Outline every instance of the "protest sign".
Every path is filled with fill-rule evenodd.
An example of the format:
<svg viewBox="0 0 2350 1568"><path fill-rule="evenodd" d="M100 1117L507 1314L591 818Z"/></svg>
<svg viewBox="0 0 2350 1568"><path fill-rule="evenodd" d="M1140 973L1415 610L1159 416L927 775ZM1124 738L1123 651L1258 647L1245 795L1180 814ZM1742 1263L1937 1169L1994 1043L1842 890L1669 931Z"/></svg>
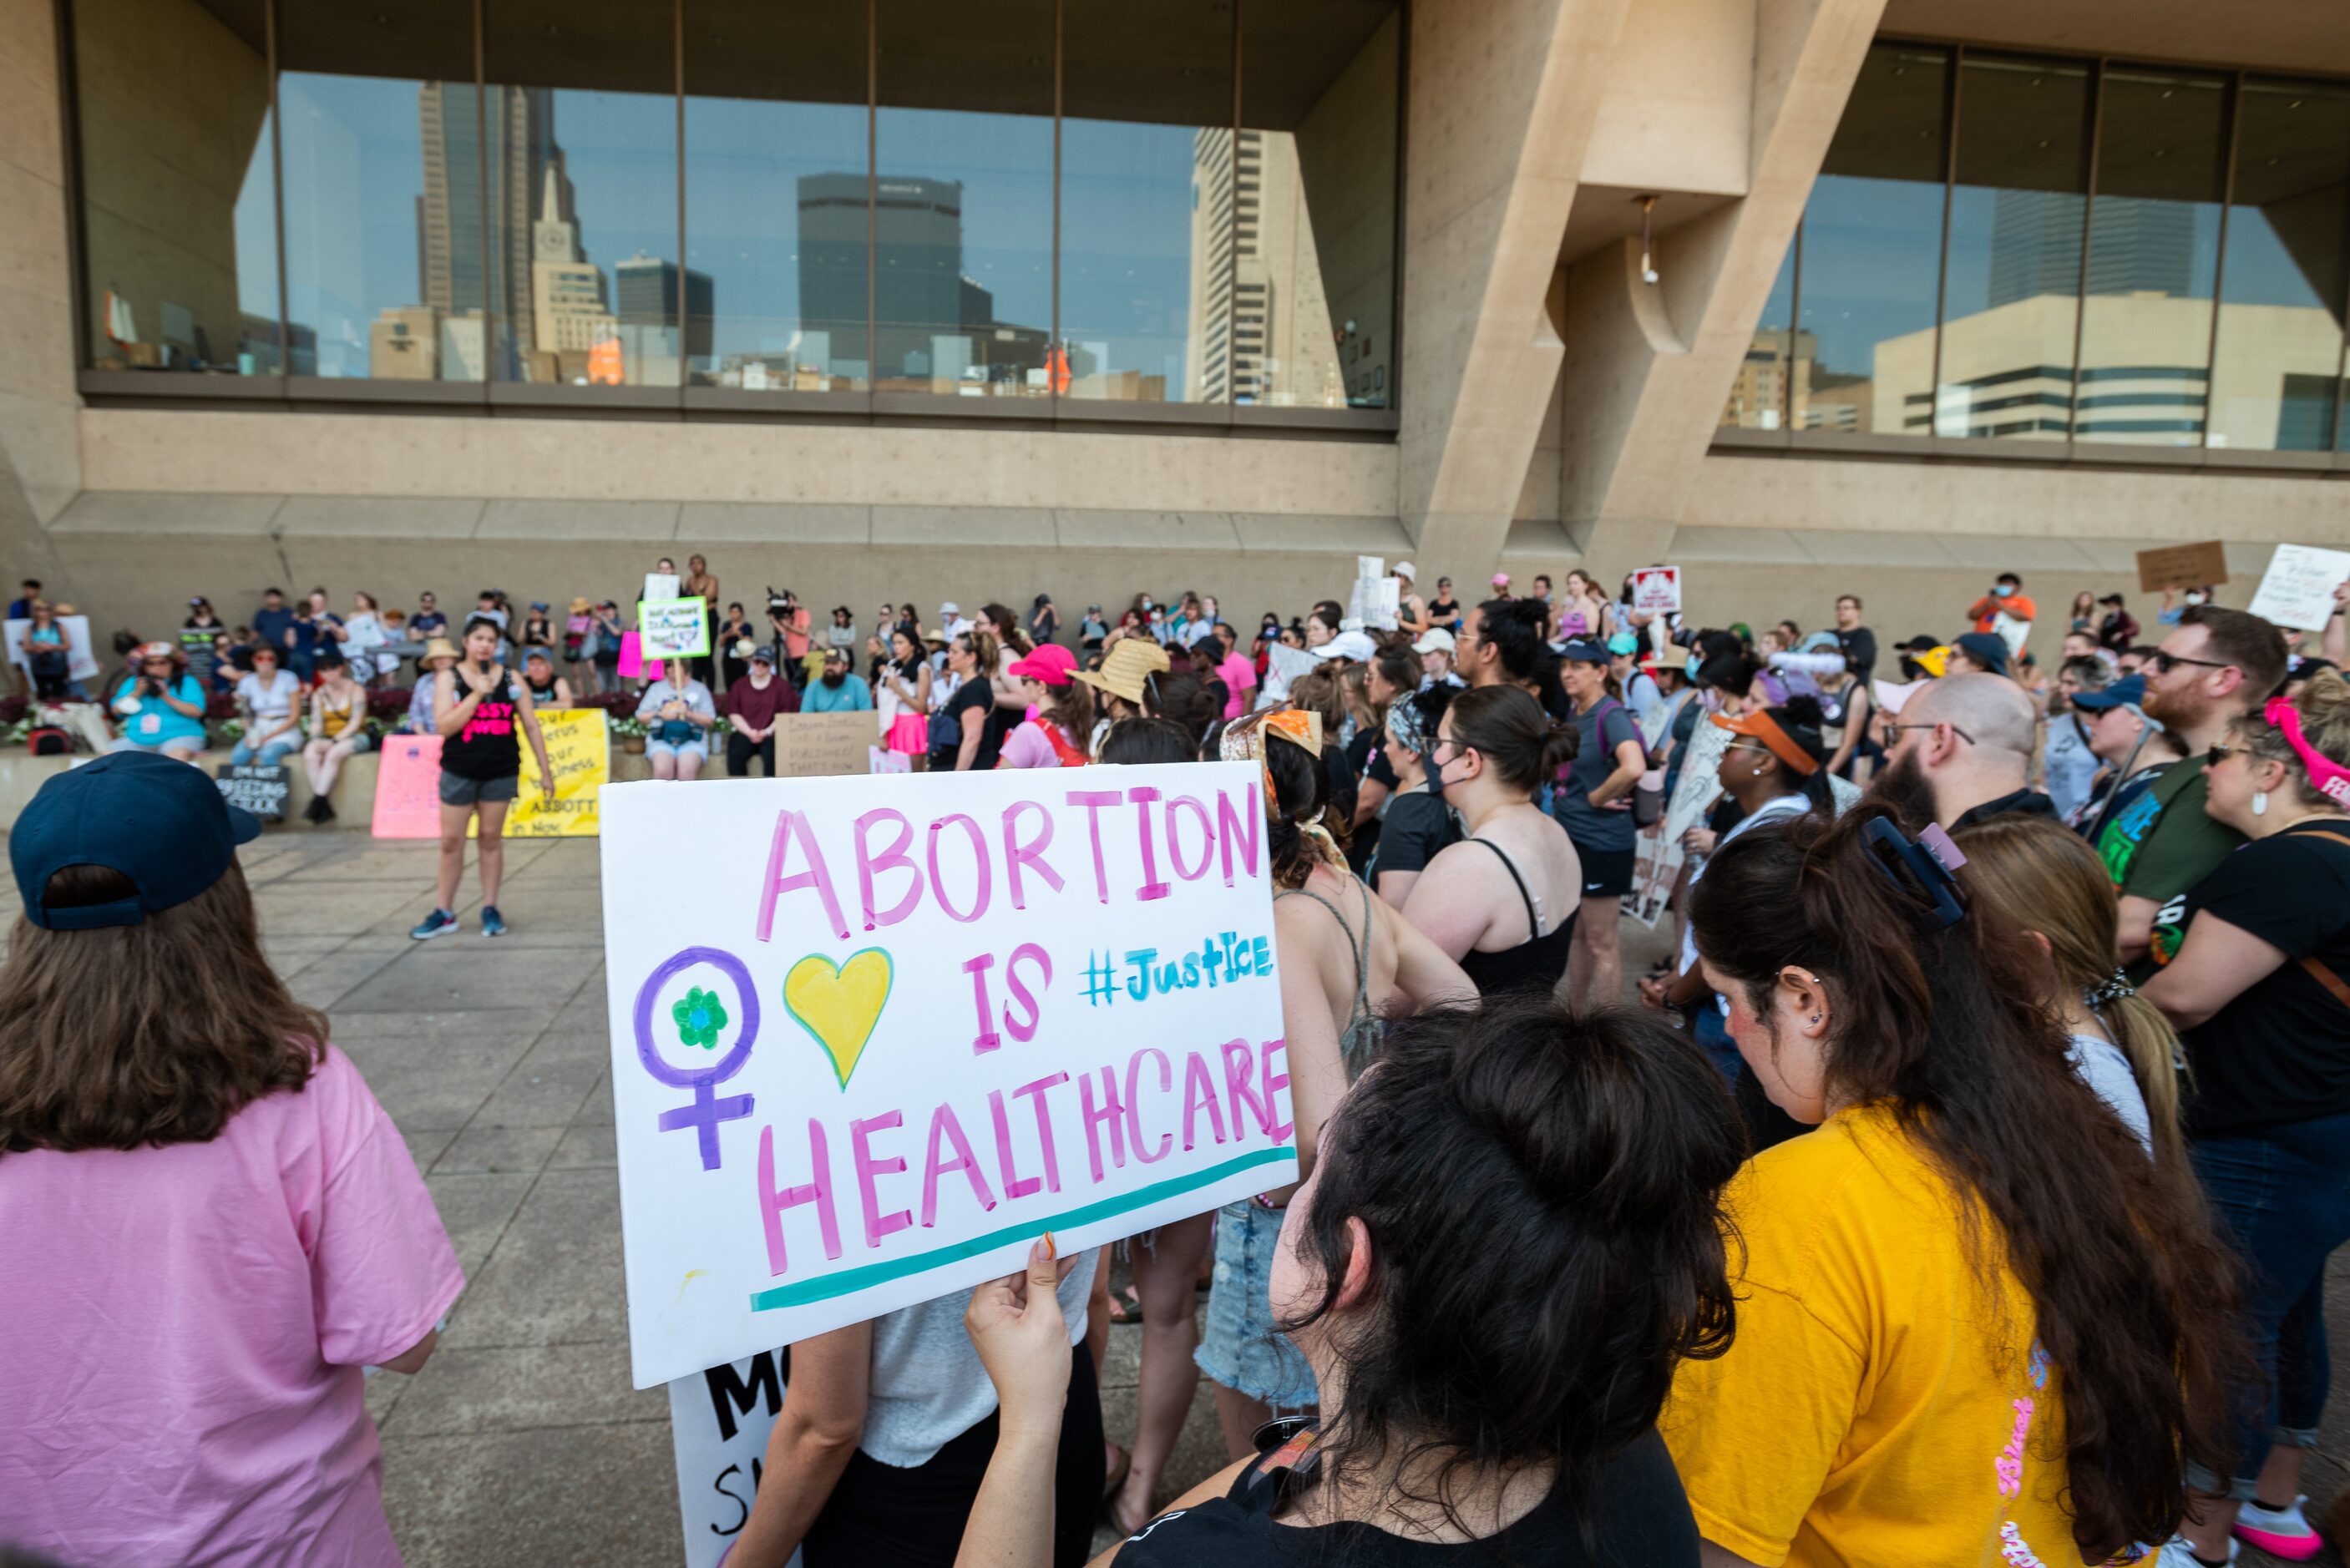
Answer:
<svg viewBox="0 0 2350 1568"><path fill-rule="evenodd" d="M629 631L622 634L617 669L621 677L631 680L645 679L643 665L643 651L639 633Z"/></svg>
<svg viewBox="0 0 2350 1568"><path fill-rule="evenodd" d="M709 628L706 599L693 597L657 602L649 600L640 607L638 637L641 660L703 657L709 654Z"/></svg>
<svg viewBox="0 0 2350 1568"><path fill-rule="evenodd" d="M1674 565L1637 568L1632 572L1633 587L1632 609L1637 612L1654 614L1678 614L1682 608L1679 568Z"/></svg>
<svg viewBox="0 0 2350 1568"><path fill-rule="evenodd" d="M786 1391L781 1367L786 1353L764 1350L746 1360L723 1364L670 1382L668 1388L686 1568L714 1568L746 1523L763 1475L765 1449ZM785 1568L795 1568L802 1560L795 1552Z"/></svg>
<svg viewBox="0 0 2350 1568"><path fill-rule="evenodd" d="M654 572L645 574L639 598L640 607L650 603L673 600L679 597L681 578L677 574Z"/></svg>
<svg viewBox="0 0 2350 1568"><path fill-rule="evenodd" d="M2196 544L2165 546L2135 553L2141 591L2152 592L2163 589L2218 586L2230 580L2223 541L2213 540Z"/></svg>
<svg viewBox="0 0 2350 1568"><path fill-rule="evenodd" d="M556 783L555 798L546 800L540 787L537 760L528 744L523 744L518 794L505 818L504 832L506 837L596 836L598 831L598 805L608 777L608 731L605 714L599 710L541 711L536 715ZM478 836L478 817L469 826L469 836Z"/></svg>
<svg viewBox="0 0 2350 1568"><path fill-rule="evenodd" d="M1661 820L1636 835L1632 888L1621 899L1621 912L1639 920L1646 929L1654 929L1662 917L1686 857L1679 837L1666 836L1666 823Z"/></svg>
<svg viewBox="0 0 2350 1568"><path fill-rule="evenodd" d="M1066 1251L1100 1244L1294 1180L1296 1163L1272 921L1260 766L1219 763L1066 773L1018 771L611 785L603 794L603 903L614 1099L633 1378L641 1388L967 1287L1021 1267L1033 1240L1049 1229ZM741 853L679 857L680 843L740 846Z"/></svg>
<svg viewBox="0 0 2350 1568"><path fill-rule="evenodd" d="M68 679L77 680L94 680L102 671L91 647L87 616L77 615L56 618L56 623L65 635L68 658ZM12 618L5 622L5 646L7 660L30 673L29 659L25 650L25 639L32 624L29 618Z"/></svg>
<svg viewBox="0 0 2350 1568"><path fill-rule="evenodd" d="M381 738L371 824L372 836L379 838L432 838L439 836L438 785L442 739L440 735L394 734Z"/></svg>
<svg viewBox="0 0 2350 1568"><path fill-rule="evenodd" d="M1276 701L1287 700L1292 682L1318 667L1319 662L1310 651L1276 643L1268 647L1269 665L1265 684L1267 698Z"/></svg>
<svg viewBox="0 0 2350 1568"><path fill-rule="evenodd" d="M244 809L266 822L283 821L290 785L287 771L283 765L271 766L224 764L218 767L216 782L221 794L229 805Z"/></svg>
<svg viewBox="0 0 2350 1568"><path fill-rule="evenodd" d="M878 745L868 747L868 772L874 774L911 773L914 758L910 754L891 752Z"/></svg>
<svg viewBox="0 0 2350 1568"><path fill-rule="evenodd" d="M783 777L816 777L872 772L868 754L879 733L876 714L868 710L823 713L801 712L779 716L775 727L776 775Z"/></svg>
<svg viewBox="0 0 2350 1568"><path fill-rule="evenodd" d="M2277 546L2251 605L2251 612L2281 627L2307 630L2323 630L2334 612L2333 590L2350 578L2350 553L2287 544Z"/></svg>

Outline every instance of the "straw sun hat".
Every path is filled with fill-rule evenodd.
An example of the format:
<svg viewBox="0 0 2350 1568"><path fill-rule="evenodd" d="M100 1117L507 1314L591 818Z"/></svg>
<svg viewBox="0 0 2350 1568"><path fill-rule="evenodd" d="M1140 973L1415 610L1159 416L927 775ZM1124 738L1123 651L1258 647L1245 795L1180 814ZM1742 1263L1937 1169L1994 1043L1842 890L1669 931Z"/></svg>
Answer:
<svg viewBox="0 0 2350 1568"><path fill-rule="evenodd" d="M1139 706L1144 702L1144 689L1147 677L1171 669L1166 650L1153 640L1128 636L1111 647L1099 671L1076 671L1074 678Z"/></svg>

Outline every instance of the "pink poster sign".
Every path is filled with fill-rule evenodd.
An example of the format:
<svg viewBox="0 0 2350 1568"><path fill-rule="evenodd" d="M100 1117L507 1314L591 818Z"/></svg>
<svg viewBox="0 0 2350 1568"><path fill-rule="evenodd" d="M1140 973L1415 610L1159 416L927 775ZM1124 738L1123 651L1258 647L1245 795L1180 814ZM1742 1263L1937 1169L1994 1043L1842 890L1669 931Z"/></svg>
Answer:
<svg viewBox="0 0 2350 1568"><path fill-rule="evenodd" d="M392 734L382 737L371 826L372 836L378 838L431 838L439 836L438 786L442 738L437 735Z"/></svg>
<svg viewBox="0 0 2350 1568"><path fill-rule="evenodd" d="M628 631L623 633L617 669L619 675L626 679L643 679L643 663L640 639L637 631Z"/></svg>

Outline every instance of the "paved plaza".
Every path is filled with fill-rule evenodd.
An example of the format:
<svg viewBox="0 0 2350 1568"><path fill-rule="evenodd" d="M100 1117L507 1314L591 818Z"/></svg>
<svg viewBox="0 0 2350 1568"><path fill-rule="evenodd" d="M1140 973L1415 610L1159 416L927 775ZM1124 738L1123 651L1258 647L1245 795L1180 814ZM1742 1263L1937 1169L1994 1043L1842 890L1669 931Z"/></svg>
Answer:
<svg viewBox="0 0 2350 1568"><path fill-rule="evenodd" d="M411 1568L468 1568L532 1560L579 1564L676 1564L679 1525L664 1392L629 1387L602 964L598 844L588 840L511 842L502 905L514 930L496 943L479 937L469 888L463 935L419 944L405 934L432 907L432 846L379 843L359 833L275 829L243 853L271 956L299 998L330 1012L336 1043L357 1063L412 1148L470 1280L436 1355L418 1376L379 1376L369 1398L383 1434L386 1505ZM1103 1393L1107 1428L1121 1438L1133 1431L1137 1328L1114 1328ZM2337 1397L2306 1483L2314 1498L2329 1498L2350 1479L2350 1402ZM1170 1482L1187 1485L1220 1460L1211 1405L1202 1386ZM2331 1314L2336 1339L2350 1334L2350 1282L2338 1280ZM1647 960L1627 929L1627 973Z"/></svg>

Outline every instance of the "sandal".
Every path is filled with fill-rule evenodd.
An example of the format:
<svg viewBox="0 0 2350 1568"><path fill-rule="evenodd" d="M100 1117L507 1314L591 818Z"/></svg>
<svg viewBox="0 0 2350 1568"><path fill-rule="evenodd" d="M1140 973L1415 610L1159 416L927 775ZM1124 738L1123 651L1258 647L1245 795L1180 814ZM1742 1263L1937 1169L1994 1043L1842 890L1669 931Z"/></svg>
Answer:
<svg viewBox="0 0 2350 1568"><path fill-rule="evenodd" d="M1108 1319L1114 1325L1135 1325L1144 1324L1145 1318L1138 1291L1130 1284L1121 1292L1113 1293Z"/></svg>
<svg viewBox="0 0 2350 1568"><path fill-rule="evenodd" d="M1114 1488L1104 1501L1103 1516L1112 1529L1122 1537L1131 1537L1149 1523L1158 1514L1158 1511L1147 1507L1143 1512L1130 1521L1120 1515L1118 1505L1120 1489Z"/></svg>
<svg viewBox="0 0 2350 1568"><path fill-rule="evenodd" d="M1118 1456L1115 1462L1107 1469L1101 1505L1106 1512L1111 1510L1118 1492L1131 1470L1132 1458L1131 1452L1114 1444L1107 1444L1108 1450Z"/></svg>

